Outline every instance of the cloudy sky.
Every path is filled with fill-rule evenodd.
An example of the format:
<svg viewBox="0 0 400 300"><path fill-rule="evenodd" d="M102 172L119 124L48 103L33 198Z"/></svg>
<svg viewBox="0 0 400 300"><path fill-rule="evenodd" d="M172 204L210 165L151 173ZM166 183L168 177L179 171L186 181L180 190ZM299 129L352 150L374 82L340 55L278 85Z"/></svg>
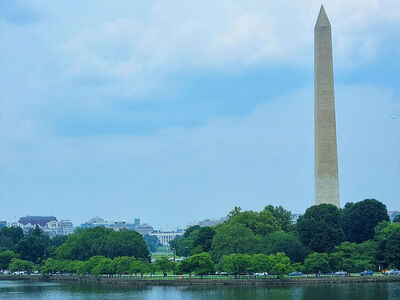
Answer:
<svg viewBox="0 0 400 300"><path fill-rule="evenodd" d="M12 221L24 215L50 215L71 219L76 225L98 215L110 220L132 220L136 217L163 230L184 226L195 220L225 216L234 206L260 211L266 204L281 205L294 212L303 212L314 200L313 129L313 29L322 0L246 1L165 0L161 1L99 0L32 1L2 0L0 4L0 219ZM340 188L341 204L374 197L385 203L389 209L400 209L400 2L396 0L325 0L324 4L333 28L333 33Z"/></svg>

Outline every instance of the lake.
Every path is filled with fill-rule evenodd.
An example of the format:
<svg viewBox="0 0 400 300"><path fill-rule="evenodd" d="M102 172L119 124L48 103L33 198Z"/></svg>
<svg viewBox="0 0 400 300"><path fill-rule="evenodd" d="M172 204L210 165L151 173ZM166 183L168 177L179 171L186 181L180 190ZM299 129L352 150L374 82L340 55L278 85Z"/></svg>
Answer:
<svg viewBox="0 0 400 300"><path fill-rule="evenodd" d="M0 299L72 299L76 300L85 299L167 299L238 299L272 299L276 300L283 299L331 300L336 299L344 300L348 299L355 300L389 300L400 299L400 284L397 282L333 284L318 284L312 285L268 287L252 286L187 286L181 287L165 286L153 286L126 288L107 287L90 285L68 284L64 284L49 282L9 281L0 281Z"/></svg>

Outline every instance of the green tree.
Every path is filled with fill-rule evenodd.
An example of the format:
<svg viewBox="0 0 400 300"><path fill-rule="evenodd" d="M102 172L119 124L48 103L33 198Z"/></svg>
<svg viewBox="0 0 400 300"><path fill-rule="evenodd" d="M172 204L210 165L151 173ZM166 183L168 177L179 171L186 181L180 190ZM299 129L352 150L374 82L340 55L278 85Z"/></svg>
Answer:
<svg viewBox="0 0 400 300"><path fill-rule="evenodd" d="M255 234L265 236L273 232L280 230L280 227L278 222L271 212L268 210L264 210L260 212L248 211L240 212L230 218L227 222L229 224L242 224L246 227L250 229Z"/></svg>
<svg viewBox="0 0 400 300"><path fill-rule="evenodd" d="M270 268L269 273L274 274L279 278L286 274L287 274L293 271L293 269L290 262L290 258L286 256L284 252L280 252L278 253L269 255L268 258L270 262Z"/></svg>
<svg viewBox="0 0 400 300"><path fill-rule="evenodd" d="M359 243L374 238L374 228L382 221L389 221L386 206L382 203L374 199L366 199L356 203L347 203L342 212L342 227L347 241Z"/></svg>
<svg viewBox="0 0 400 300"><path fill-rule="evenodd" d="M390 236L395 232L399 230L400 230L400 223L391 223L387 221L383 221L378 224L375 228L375 239L378 243L378 247L376 255L376 262L377 264L386 268L387 267L392 263L388 256L387 245L389 237Z"/></svg>
<svg viewBox="0 0 400 300"><path fill-rule="evenodd" d="M29 273L31 273L35 268L35 264L32 263L32 262L25 260L18 259L14 257L9 265L9 268L11 272L20 271L25 271Z"/></svg>
<svg viewBox="0 0 400 300"><path fill-rule="evenodd" d="M88 260L90 257L99 255L111 258L122 256L132 256L143 259L149 260L149 251L147 246L141 235L134 231L125 230L115 231L101 226L93 228L87 229L78 228L73 234L69 235L67 241L56 250L56 255L58 259L80 260Z"/></svg>
<svg viewBox="0 0 400 300"><path fill-rule="evenodd" d="M392 222L396 223L400 223L400 214L399 214L394 217Z"/></svg>
<svg viewBox="0 0 400 300"><path fill-rule="evenodd" d="M149 273L153 270L152 269L149 263L150 262L140 260L135 260L135 261L131 263L130 270L131 273L136 275L139 273L140 273L142 277L144 273Z"/></svg>
<svg viewBox="0 0 400 300"><path fill-rule="evenodd" d="M344 236L340 221L340 211L336 206L329 204L319 204L321 205L312 206L306 210L305 214L299 217L297 224L297 229L300 240L304 245L313 251L318 252L327 252L344 240Z"/></svg>
<svg viewBox="0 0 400 300"><path fill-rule="evenodd" d="M18 258L18 255L12 251L8 250L0 252L0 269L8 269L8 267L10 263L13 258Z"/></svg>
<svg viewBox="0 0 400 300"><path fill-rule="evenodd" d="M266 238L265 243L265 253L270 254L280 252L284 252L291 260L293 262L303 262L306 255L308 254L306 249L297 237L290 233L287 233L280 231L279 232L275 232L271 234Z"/></svg>
<svg viewBox="0 0 400 300"><path fill-rule="evenodd" d="M330 271L329 258L328 254L326 253L318 253L314 252L314 253L309 254L305 260L304 265L304 270L307 272L317 273L320 272L325 273Z"/></svg>
<svg viewBox="0 0 400 300"><path fill-rule="evenodd" d="M385 256L388 262L398 268L400 268L400 228L396 228L392 233L390 233L387 239L385 252Z"/></svg>
<svg viewBox="0 0 400 300"><path fill-rule="evenodd" d="M56 263L54 259L52 258L47 258L40 270L41 274L46 275L52 274L53 273L56 271Z"/></svg>
<svg viewBox="0 0 400 300"><path fill-rule="evenodd" d="M110 268L111 268L112 273L123 275L121 274L129 274L130 272L132 263L136 261L134 257L131 257L124 256L120 257L117 257L113 259L112 263Z"/></svg>
<svg viewBox="0 0 400 300"><path fill-rule="evenodd" d="M111 274L112 273L111 269L112 263L112 259L104 257L97 261L97 262L93 267L91 271L91 274L94 275Z"/></svg>
<svg viewBox="0 0 400 300"><path fill-rule="evenodd" d="M193 271L193 267L191 263L190 259L185 259L176 265L175 272L177 274L191 274Z"/></svg>
<svg viewBox="0 0 400 300"><path fill-rule="evenodd" d="M211 254L215 262L217 262L221 259L223 255L228 255L233 253L248 254L254 254L260 252L262 248L262 238L255 236L253 232L243 224L234 223L232 224L228 222L218 227L215 235L212 242L212 249Z"/></svg>
<svg viewBox="0 0 400 300"><path fill-rule="evenodd" d="M267 205L264 209L270 211L274 217L275 217L279 224L282 230L286 232L289 232L293 230L293 226L291 221L292 219L292 214L290 211L286 210L281 206L275 207L271 205Z"/></svg>
<svg viewBox="0 0 400 300"><path fill-rule="evenodd" d="M247 273L250 269L251 260L251 256L246 254L232 254L228 255L224 255L222 259L222 263L223 269L226 272L230 274L238 275L243 273Z"/></svg>
<svg viewBox="0 0 400 300"><path fill-rule="evenodd" d="M156 252L158 248L158 247L162 246L162 245L157 237L157 236L147 234L143 236L143 238L146 243L148 247L151 252Z"/></svg>
<svg viewBox="0 0 400 300"><path fill-rule="evenodd" d="M19 227L2 227L0 231L0 249L12 250L14 251L19 241L24 237L22 229Z"/></svg>
<svg viewBox="0 0 400 300"><path fill-rule="evenodd" d="M268 272L269 271L269 267L271 263L268 256L265 254L255 254L251 256L250 265L250 266L249 270L254 273Z"/></svg>
<svg viewBox="0 0 400 300"><path fill-rule="evenodd" d="M214 265L211 259L210 253L204 252L203 253L197 254L190 257L189 262L191 266L191 270L196 274L198 275L202 275L213 274L214 272Z"/></svg>
<svg viewBox="0 0 400 300"><path fill-rule="evenodd" d="M172 271L174 268L174 262L170 261L169 259L165 257L162 257L156 260L156 265L159 270L163 272L164 276L167 276L167 272L170 271Z"/></svg>
<svg viewBox="0 0 400 300"><path fill-rule="evenodd" d="M16 248L17 252L23 260L27 260L31 261L35 263L39 263L46 258L46 249L50 244L50 237L42 230L37 226L28 232L28 234L21 239L19 241Z"/></svg>
<svg viewBox="0 0 400 300"><path fill-rule="evenodd" d="M212 241L214 236L215 236L216 231L212 227L204 226L206 227L202 227L199 229L197 238L194 241L192 246L195 248L200 246L203 252L209 252L211 249Z"/></svg>

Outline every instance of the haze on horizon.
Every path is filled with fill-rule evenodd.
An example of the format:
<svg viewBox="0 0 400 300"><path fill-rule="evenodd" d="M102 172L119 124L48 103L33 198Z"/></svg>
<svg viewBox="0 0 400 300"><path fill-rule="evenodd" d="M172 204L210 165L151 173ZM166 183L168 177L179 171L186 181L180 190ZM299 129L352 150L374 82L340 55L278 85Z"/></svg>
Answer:
<svg viewBox="0 0 400 300"><path fill-rule="evenodd" d="M173 229L201 219L225 216L234 206L260 211L267 204L280 205L294 212L302 212L314 203L313 122L313 28L322 2L313 0L287 1L248 1L244 3L228 1L150 1L134 3L127 0L113 1L20 1L2 0L0 7L0 220L12 221L26 215L50 215L71 220L77 225L97 215L109 220L132 220L136 217L158 229ZM400 209L400 1L322 0L332 26L338 146L340 205L373 197L386 204L388 209Z"/></svg>

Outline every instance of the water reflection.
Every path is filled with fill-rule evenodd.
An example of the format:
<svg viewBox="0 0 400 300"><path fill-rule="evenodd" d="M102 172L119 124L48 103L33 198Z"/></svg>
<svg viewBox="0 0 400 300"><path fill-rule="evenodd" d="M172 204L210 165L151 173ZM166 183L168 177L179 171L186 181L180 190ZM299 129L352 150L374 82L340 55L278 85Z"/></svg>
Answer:
<svg viewBox="0 0 400 300"><path fill-rule="evenodd" d="M296 299L313 300L332 300L336 299L345 300L356 300L360 299L373 300L377 299L382 300L400 300L400 285L397 283L381 283L323 284L296 286L273 286L269 287L255 286L184 286L180 287L162 286L139 286L135 287L108 285L109 286L48 283L44 282L0 281L0 299L7 299L117 299L200 299L204 300L213 299L225 299L229 300L256 299L292 300Z"/></svg>

